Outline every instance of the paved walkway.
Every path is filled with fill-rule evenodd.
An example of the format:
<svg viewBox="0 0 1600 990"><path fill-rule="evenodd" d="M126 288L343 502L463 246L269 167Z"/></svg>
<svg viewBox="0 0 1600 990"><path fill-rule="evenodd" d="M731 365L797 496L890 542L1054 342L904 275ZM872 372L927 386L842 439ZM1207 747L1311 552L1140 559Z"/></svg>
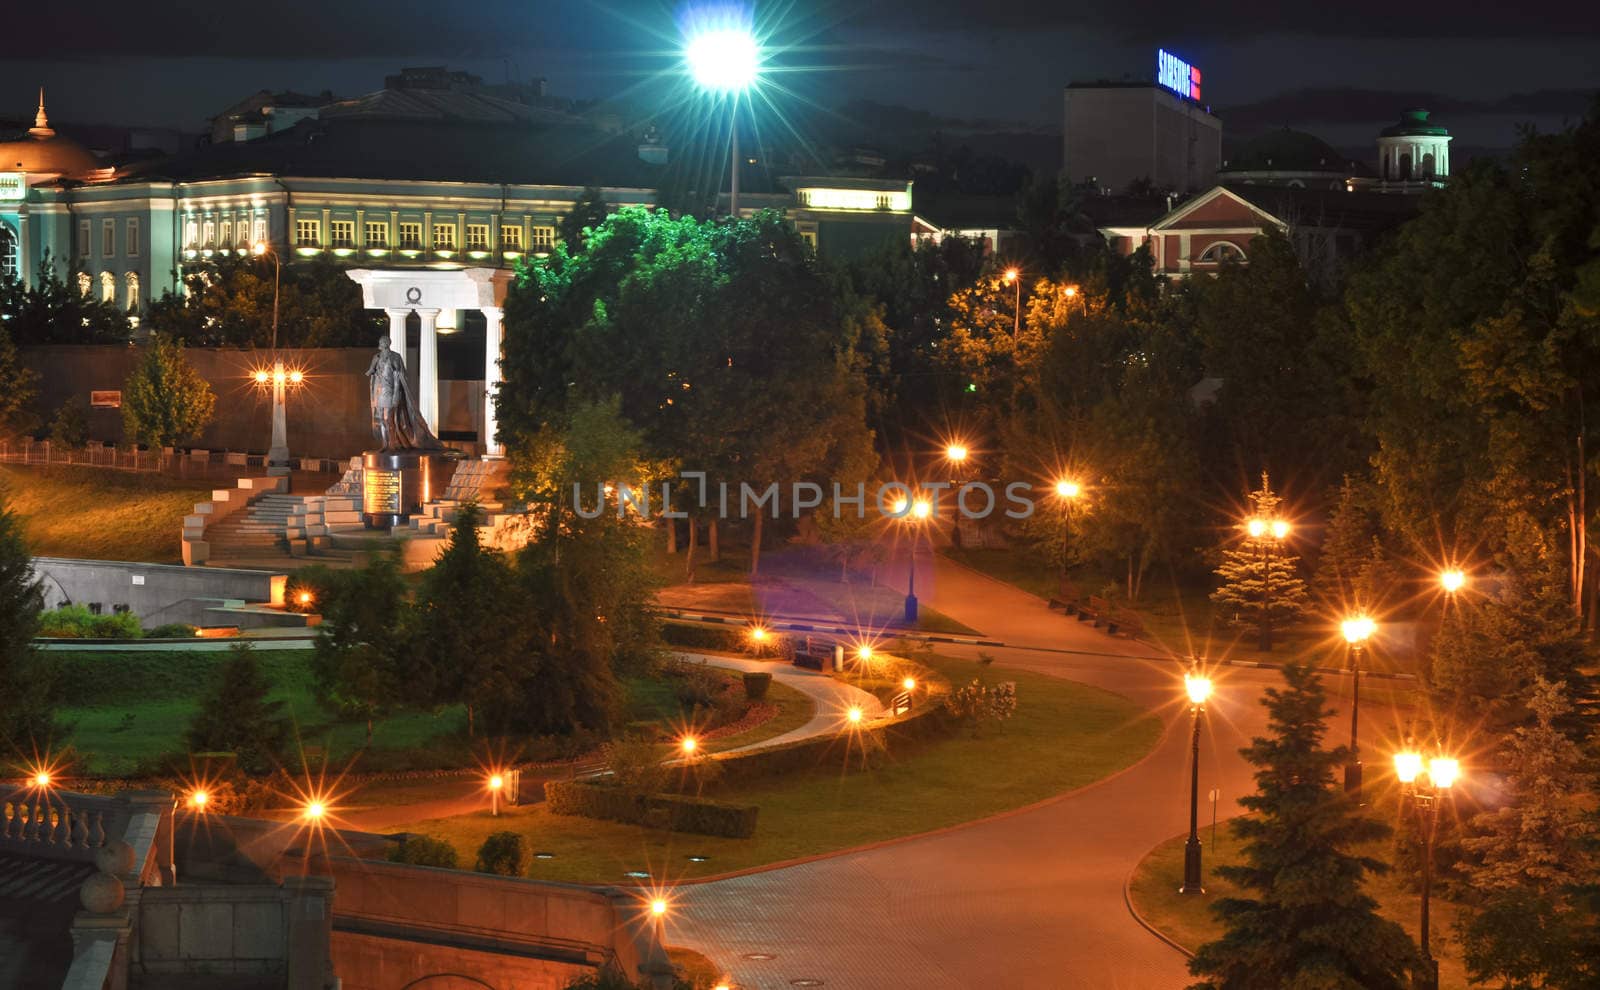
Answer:
<svg viewBox="0 0 1600 990"><path fill-rule="evenodd" d="M1064 677L1114 690L1165 719L1168 729L1152 756L1118 776L1033 809L939 834L792 867L679 889L668 941L695 946L729 969L735 983L747 990L781 990L800 980L822 980L830 990L879 990L894 987L940 990L1002 985L1011 988L1180 988L1189 981L1183 956L1136 925L1123 902L1123 883L1149 849L1187 828L1190 718L1181 700L1181 666L1136 657L1156 652L1143 644L1112 638L1047 610L1038 599L938 557L919 561L918 595L931 606L998 639L1075 653L989 648L998 665ZM1202 739L1201 793L1221 787L1220 818L1236 813L1234 801L1252 788L1248 768L1236 751L1265 725L1258 691L1278 680L1275 672L1225 668L1217 673L1218 693L1209 710ZM976 647L940 646L950 655L976 657Z"/></svg>

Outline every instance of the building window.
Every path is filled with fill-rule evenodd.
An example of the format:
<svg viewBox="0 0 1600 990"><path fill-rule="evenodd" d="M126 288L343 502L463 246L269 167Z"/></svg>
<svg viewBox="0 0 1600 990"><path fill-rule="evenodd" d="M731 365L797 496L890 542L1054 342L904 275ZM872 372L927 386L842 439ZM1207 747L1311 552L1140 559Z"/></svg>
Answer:
<svg viewBox="0 0 1600 990"><path fill-rule="evenodd" d="M256 217L253 223L252 243L267 241L266 222L266 217Z"/></svg>
<svg viewBox="0 0 1600 990"><path fill-rule="evenodd" d="M518 226L501 226L502 248L508 251L522 251L522 228Z"/></svg>
<svg viewBox="0 0 1600 990"><path fill-rule="evenodd" d="M892 197L888 194L879 194L875 199L876 208L882 210L889 210L892 206Z"/></svg>
<svg viewBox="0 0 1600 990"><path fill-rule="evenodd" d="M489 246L489 227L485 224L468 224L466 228L466 249L477 251L487 251Z"/></svg>
<svg viewBox="0 0 1600 990"><path fill-rule="evenodd" d="M531 248L536 252L547 252L553 249L555 241L556 229L550 226L536 226L532 227Z"/></svg>
<svg viewBox="0 0 1600 990"><path fill-rule="evenodd" d="M192 250L198 246L198 226L196 221L192 220L188 220L185 225L185 230L184 243L185 249Z"/></svg>
<svg viewBox="0 0 1600 990"><path fill-rule="evenodd" d="M296 235L296 246L320 247L320 221L315 219L297 219L295 223Z"/></svg>
<svg viewBox="0 0 1600 990"><path fill-rule="evenodd" d="M800 230L799 233L803 241L815 251L817 247L817 232L814 230Z"/></svg>
<svg viewBox="0 0 1600 990"><path fill-rule="evenodd" d="M88 259L92 254L92 226L89 220L80 220L78 226L78 238L77 253L79 258Z"/></svg>
<svg viewBox="0 0 1600 990"><path fill-rule="evenodd" d="M80 296L86 299L90 297L92 292L92 277L86 272L80 271L77 275L77 283L80 294Z"/></svg>
<svg viewBox="0 0 1600 990"><path fill-rule="evenodd" d="M213 249L216 245L216 234L217 226L215 220L205 220L202 226L202 236L201 245L203 249Z"/></svg>
<svg viewBox="0 0 1600 990"><path fill-rule="evenodd" d="M355 226L353 221L345 220L332 220L330 224L330 246L334 248L353 248Z"/></svg>
<svg viewBox="0 0 1600 990"><path fill-rule="evenodd" d="M366 243L369 248L376 248L380 249L387 248L389 236L389 225L387 221L369 221L365 221L365 231Z"/></svg>
<svg viewBox="0 0 1600 990"><path fill-rule="evenodd" d="M112 219L103 219L102 224L102 235L101 256L107 258L115 256L116 233L116 221Z"/></svg>
<svg viewBox="0 0 1600 990"><path fill-rule="evenodd" d="M114 303L116 295L116 283L114 275L108 271L103 271L100 276L101 290L101 302Z"/></svg>
<svg viewBox="0 0 1600 990"><path fill-rule="evenodd" d="M4 222L0 222L0 278L7 280L12 280L20 278L20 261L19 241L14 231Z"/></svg>
<svg viewBox="0 0 1600 990"><path fill-rule="evenodd" d="M137 272L128 272L126 276L127 296L127 309L132 310L138 310L140 303L140 281Z"/></svg>
<svg viewBox="0 0 1600 990"><path fill-rule="evenodd" d="M221 246L226 249L233 247L233 224L231 219L221 221Z"/></svg>
<svg viewBox="0 0 1600 990"><path fill-rule="evenodd" d="M456 246L455 234L457 229L454 224L433 224L433 245L435 250L453 250Z"/></svg>
<svg viewBox="0 0 1600 990"><path fill-rule="evenodd" d="M141 252L141 224L139 218L131 218L126 221L125 252L127 257L139 257Z"/></svg>
<svg viewBox="0 0 1600 990"><path fill-rule="evenodd" d="M1246 260L1246 255L1237 245L1226 241L1214 243L1208 246L1197 260L1200 264L1217 264L1226 262L1241 263Z"/></svg>
<svg viewBox="0 0 1600 990"><path fill-rule="evenodd" d="M422 224L418 222L399 222L399 248L415 250L422 249Z"/></svg>

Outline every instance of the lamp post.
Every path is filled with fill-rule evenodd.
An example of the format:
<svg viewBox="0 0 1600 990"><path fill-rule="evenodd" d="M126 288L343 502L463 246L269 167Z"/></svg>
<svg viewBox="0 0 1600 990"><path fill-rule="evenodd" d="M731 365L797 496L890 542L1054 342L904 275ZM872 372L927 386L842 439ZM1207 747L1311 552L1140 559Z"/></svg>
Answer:
<svg viewBox="0 0 1600 990"><path fill-rule="evenodd" d="M1017 338L1020 332L1020 293L1021 285L1020 270L1015 267L1007 269L1004 273L1003 278L1006 283L1015 285L1013 340Z"/></svg>
<svg viewBox="0 0 1600 990"><path fill-rule="evenodd" d="M1075 481L1063 478L1055 482L1054 489L1062 508L1062 518L1060 548L1060 569L1058 583L1061 591L1065 591L1070 561L1071 514L1073 505L1082 493L1081 486Z"/></svg>
<svg viewBox="0 0 1600 990"><path fill-rule="evenodd" d="M1081 313L1086 316L1087 314L1087 302L1078 285L1068 285L1062 290L1065 297L1070 300L1077 299L1080 303Z"/></svg>
<svg viewBox="0 0 1600 990"><path fill-rule="evenodd" d="M1201 717L1205 703L1211 694L1212 686L1209 678L1195 674L1186 674L1184 680L1193 718L1191 757L1191 787L1190 832L1185 847L1184 879L1180 894L1204 893L1201 883L1202 850L1198 834L1198 772Z"/></svg>
<svg viewBox="0 0 1600 990"><path fill-rule="evenodd" d="M1282 542L1290 532L1292 527L1288 522L1280 519L1266 520L1252 517L1246 527L1249 535L1260 546L1263 572L1260 611L1259 649L1264 653L1271 651L1271 576L1272 550L1275 544Z"/></svg>
<svg viewBox="0 0 1600 990"><path fill-rule="evenodd" d="M738 136L738 111L741 95L758 77L761 67L761 50L759 44L746 26L734 24L710 27L695 34L689 39L685 54L690 72L697 85L714 94L727 95L730 100L731 175L730 214L737 219L738 210L740 159Z"/></svg>
<svg viewBox="0 0 1600 990"><path fill-rule="evenodd" d="M918 603L915 593L915 567L920 534L920 525L931 517L932 510L931 503L924 499L917 499L908 504L903 500L895 502L894 509L898 517L912 526L911 546L908 573L908 591L904 601L904 620L908 623L915 623L918 618Z"/></svg>
<svg viewBox="0 0 1600 990"><path fill-rule="evenodd" d="M960 493L963 483L963 469L970 452L965 444L960 442L952 442L946 446L944 454L945 459L952 469L951 485L953 491ZM961 531L962 513L956 512L953 516L953 520L951 536L953 545L959 549L962 545L962 536Z"/></svg>
<svg viewBox="0 0 1600 990"><path fill-rule="evenodd" d="M1425 774L1423 770L1424 758L1416 751L1404 751L1394 755L1395 774L1403 786L1402 802L1416 812L1423 841L1423 880L1421 893L1420 944L1424 962L1424 972L1418 984L1419 990L1438 990L1438 961L1432 957L1430 949L1430 901L1434 843L1437 829L1439 803L1451 795L1453 785L1460 776L1459 762L1455 759L1439 757L1428 760Z"/></svg>
<svg viewBox="0 0 1600 990"><path fill-rule="evenodd" d="M499 798L504 785L504 777L499 773L492 773L487 780L487 788L491 795L491 811L492 817L498 817L498 810Z"/></svg>
<svg viewBox="0 0 1600 990"><path fill-rule="evenodd" d="M1350 757L1345 766L1345 789L1347 793L1360 794L1362 783L1362 766L1359 756L1358 733L1360 674L1361 655L1367 641L1376 630L1376 623L1369 617L1362 615L1345 620L1341 625L1341 630L1348 644L1349 664L1353 673L1350 750Z"/></svg>
<svg viewBox="0 0 1600 990"><path fill-rule="evenodd" d="M270 373L273 406L271 444L268 451L266 469L269 476L289 474L289 457L286 439L286 389L288 377L278 351L279 306L281 282L281 259L278 252L265 241L257 241L252 246L252 252L259 257L270 255L274 263L274 286L272 328L272 365ZM258 371L257 382L262 382Z"/></svg>

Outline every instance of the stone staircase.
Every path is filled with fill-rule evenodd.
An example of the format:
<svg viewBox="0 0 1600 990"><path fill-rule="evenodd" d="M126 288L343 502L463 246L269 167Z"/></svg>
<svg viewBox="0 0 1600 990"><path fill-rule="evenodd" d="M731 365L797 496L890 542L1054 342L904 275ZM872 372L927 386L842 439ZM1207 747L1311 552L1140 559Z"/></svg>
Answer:
<svg viewBox="0 0 1600 990"><path fill-rule="evenodd" d="M207 528L206 535L211 547L210 560L216 562L260 557L283 553L285 532L289 518L302 501L302 497L270 492L252 501L245 511L234 513Z"/></svg>

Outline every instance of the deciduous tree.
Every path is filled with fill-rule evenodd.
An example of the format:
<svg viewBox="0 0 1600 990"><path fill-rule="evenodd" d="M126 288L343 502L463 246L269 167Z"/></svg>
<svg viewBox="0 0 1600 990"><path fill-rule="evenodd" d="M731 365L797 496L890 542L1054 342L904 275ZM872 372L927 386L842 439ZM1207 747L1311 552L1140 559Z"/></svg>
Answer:
<svg viewBox="0 0 1600 990"><path fill-rule="evenodd" d="M429 689L433 686L414 669L410 636L416 626L410 613L406 587L393 554L374 554L365 568L327 572L321 583L319 606L324 620L318 629L312 666L319 701L336 714L365 720L367 745L371 745L374 719L390 706L407 699L422 703L436 697ZM422 627L424 640L432 631Z"/></svg>
<svg viewBox="0 0 1600 990"><path fill-rule="evenodd" d="M210 386L185 359L182 342L160 334L152 334L140 362L124 384L121 405L125 436L129 441L155 447L173 446L197 438L214 415L215 396Z"/></svg>

